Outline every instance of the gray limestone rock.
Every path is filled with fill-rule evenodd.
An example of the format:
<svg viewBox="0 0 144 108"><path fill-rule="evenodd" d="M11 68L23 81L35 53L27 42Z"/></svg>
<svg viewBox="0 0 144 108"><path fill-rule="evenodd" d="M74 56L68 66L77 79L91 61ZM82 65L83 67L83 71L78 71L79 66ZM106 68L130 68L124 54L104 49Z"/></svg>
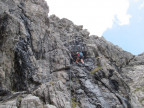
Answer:
<svg viewBox="0 0 144 108"><path fill-rule="evenodd" d="M0 3L0 108L33 108L31 107L40 108L134 108L144 108L143 89L144 83L143 79L144 61L144 55L143 53L137 56L135 56L130 53L123 50L117 46L105 40L104 37L91 36L87 29L83 29L82 25L76 25L71 21L65 18L61 19L54 15L48 16L49 8L44 0L1 0ZM75 63L76 57L76 52L82 51L84 55L84 60L85 64Z"/></svg>
<svg viewBox="0 0 144 108"><path fill-rule="evenodd" d="M21 103L20 108L43 108L43 107L42 103L38 97L34 96L33 96L30 94L28 95L24 98L21 100Z"/></svg>
<svg viewBox="0 0 144 108"><path fill-rule="evenodd" d="M125 80L130 88L131 92L131 100L132 106L135 108L139 108L137 107L141 108L144 107L143 101L144 101L143 99L144 95L144 80L143 82L144 74L144 64L143 66L144 60L144 55L142 54L140 55L135 57L129 64L129 65L122 69L123 75L124 80Z"/></svg>

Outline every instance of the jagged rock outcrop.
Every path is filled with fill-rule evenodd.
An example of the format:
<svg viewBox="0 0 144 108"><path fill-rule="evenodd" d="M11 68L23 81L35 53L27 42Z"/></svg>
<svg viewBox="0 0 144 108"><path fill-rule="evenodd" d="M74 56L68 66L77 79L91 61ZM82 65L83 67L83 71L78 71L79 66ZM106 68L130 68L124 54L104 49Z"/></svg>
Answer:
<svg viewBox="0 0 144 108"><path fill-rule="evenodd" d="M0 108L30 108L34 107L39 108L133 108L143 108L143 80L144 60L143 62L144 55L135 56L127 52L107 41L102 37L94 36L90 36L88 31L81 26L74 25L73 22L65 18L60 19L54 15L49 17L47 16L49 9L44 0L2 0L0 3ZM75 65L76 53L78 51L82 51L84 53L84 57L85 66L79 63Z"/></svg>
<svg viewBox="0 0 144 108"><path fill-rule="evenodd" d="M126 67L122 69L122 75L124 79L127 83L130 88L131 92L131 102L134 107L135 108L142 108L144 105L144 79L143 81L144 75L144 54L141 54L139 55L132 60L131 61Z"/></svg>
<svg viewBox="0 0 144 108"><path fill-rule="evenodd" d="M72 23L72 22L66 19L60 19L54 15L49 18L50 20L50 29L52 33L57 33L64 44L71 53L72 57L75 58L75 55L77 51L83 51L83 52L85 56L85 62L86 66L79 67L79 66L73 64L70 68L70 71L72 75L72 90L73 98L77 101L78 101L82 108L88 107L91 108L95 108L96 106L108 108L106 107L130 107L129 98L129 91L130 91L128 86L124 81L120 74L122 66L123 67L125 67L134 56L133 55L129 53L124 51L118 47L113 45L109 42L107 42L104 38L100 38L96 36L89 36L89 35L88 31L82 29L82 26L77 26L73 24ZM97 71L98 72L93 73L89 72L93 69L97 68L99 67L103 68Z"/></svg>

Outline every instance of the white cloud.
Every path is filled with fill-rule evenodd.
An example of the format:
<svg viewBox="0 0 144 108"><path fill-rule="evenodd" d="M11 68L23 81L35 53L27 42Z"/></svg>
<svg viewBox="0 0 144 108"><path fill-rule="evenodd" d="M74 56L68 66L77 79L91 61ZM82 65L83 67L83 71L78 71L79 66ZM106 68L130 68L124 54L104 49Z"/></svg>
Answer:
<svg viewBox="0 0 144 108"><path fill-rule="evenodd" d="M132 0L135 2L141 1L139 0Z"/></svg>
<svg viewBox="0 0 144 108"><path fill-rule="evenodd" d="M63 18L63 17L68 18L68 19L73 21L75 24L79 25L83 25L84 27L85 28L89 30L91 34L94 34L100 36L102 35L104 31L105 31L109 28L112 28L113 24L116 20L118 20L118 24L121 25L129 24L130 15L127 14L127 11L129 7L129 1L127 0L46 0L48 3L50 10L50 14L56 14L58 17Z"/></svg>
<svg viewBox="0 0 144 108"><path fill-rule="evenodd" d="M144 2L140 4L139 9L142 10L140 9L144 8Z"/></svg>

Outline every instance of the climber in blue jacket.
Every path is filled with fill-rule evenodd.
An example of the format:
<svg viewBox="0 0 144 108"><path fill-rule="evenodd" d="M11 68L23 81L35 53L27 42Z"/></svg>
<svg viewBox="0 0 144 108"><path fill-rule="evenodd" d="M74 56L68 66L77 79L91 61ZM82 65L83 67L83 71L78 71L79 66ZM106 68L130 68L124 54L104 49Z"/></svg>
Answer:
<svg viewBox="0 0 144 108"><path fill-rule="evenodd" d="M83 59L84 57L82 52L77 52L77 56L76 63L80 62L78 61L80 60L83 65L84 63Z"/></svg>

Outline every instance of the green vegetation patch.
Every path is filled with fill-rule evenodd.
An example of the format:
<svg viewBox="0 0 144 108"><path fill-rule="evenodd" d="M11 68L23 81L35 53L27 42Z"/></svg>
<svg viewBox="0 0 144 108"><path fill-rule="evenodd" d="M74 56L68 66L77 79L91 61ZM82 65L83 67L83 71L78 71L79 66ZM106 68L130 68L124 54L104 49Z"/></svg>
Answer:
<svg viewBox="0 0 144 108"><path fill-rule="evenodd" d="M142 91L144 92L144 86L137 88L136 89L134 92L134 93L141 90Z"/></svg>
<svg viewBox="0 0 144 108"><path fill-rule="evenodd" d="M55 82L51 81L48 83L53 86L55 84L53 83Z"/></svg>
<svg viewBox="0 0 144 108"><path fill-rule="evenodd" d="M140 101L141 105L142 103L144 100L144 99L143 97Z"/></svg>
<svg viewBox="0 0 144 108"><path fill-rule="evenodd" d="M102 68L101 66L96 67L98 68L93 69L90 73L93 74Z"/></svg>
<svg viewBox="0 0 144 108"><path fill-rule="evenodd" d="M75 107L81 103L77 102L76 103L76 98L74 96L72 99L72 108L77 108Z"/></svg>

